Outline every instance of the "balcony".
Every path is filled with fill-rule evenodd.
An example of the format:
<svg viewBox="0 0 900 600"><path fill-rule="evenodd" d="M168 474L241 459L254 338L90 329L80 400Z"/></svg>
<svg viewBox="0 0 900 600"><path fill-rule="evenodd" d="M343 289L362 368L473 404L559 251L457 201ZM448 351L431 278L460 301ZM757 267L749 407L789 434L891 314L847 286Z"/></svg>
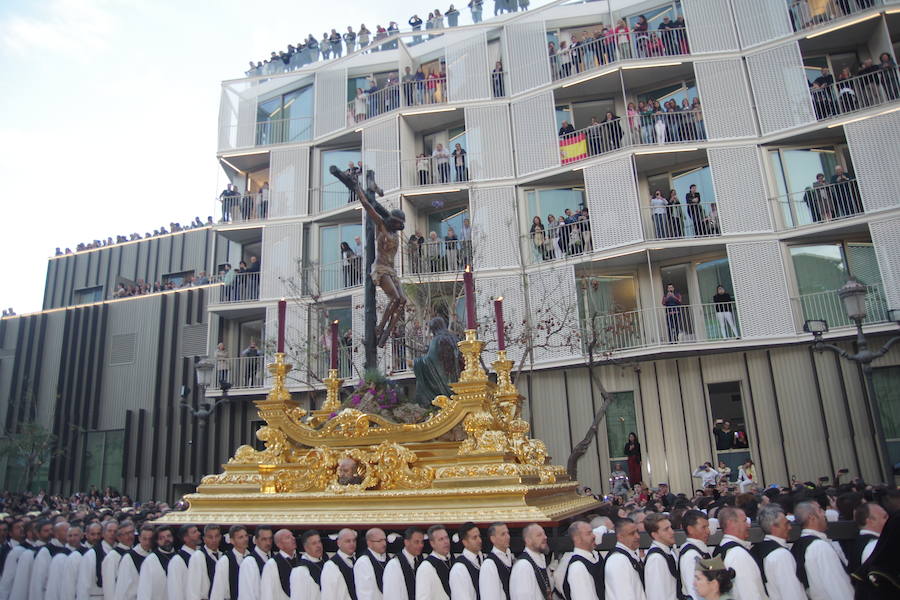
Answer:
<svg viewBox="0 0 900 600"><path fill-rule="evenodd" d="M809 187L802 191L784 195L773 198L775 212L781 215L781 229L786 230L847 219L863 214L863 207L856 179L852 179L841 183L816 185Z"/></svg>
<svg viewBox="0 0 900 600"><path fill-rule="evenodd" d="M242 194L237 192L233 195L222 194L216 201L219 223L241 223L258 221L267 219L270 211L270 195L267 189L256 193Z"/></svg>
<svg viewBox="0 0 900 600"><path fill-rule="evenodd" d="M795 0L789 4L790 18L795 31L800 31L817 27L839 18L857 13L877 5L882 5L881 0Z"/></svg>
<svg viewBox="0 0 900 600"><path fill-rule="evenodd" d="M390 352L388 368L390 373L412 372L415 359L422 357L427 353L430 339L422 335L408 334L404 336L391 338L390 343Z"/></svg>
<svg viewBox="0 0 900 600"><path fill-rule="evenodd" d="M817 120L822 120L867 109L894 101L900 98L900 67L894 66L888 69L880 69L871 73L849 77L825 84L813 83L809 90Z"/></svg>
<svg viewBox="0 0 900 600"><path fill-rule="evenodd" d="M560 157L562 165L567 165L629 147L652 146L664 146L668 144L693 143L705 140L706 135L702 109L697 108L689 110L679 110L667 112L658 112L615 119L563 134L559 136Z"/></svg>
<svg viewBox="0 0 900 600"><path fill-rule="evenodd" d="M304 142L313 138L313 117L299 117L298 118L280 119L269 120L257 122L255 128L255 145L260 146Z"/></svg>
<svg viewBox="0 0 900 600"><path fill-rule="evenodd" d="M855 327L854 323L848 318L842 302L838 295L838 289L805 294L792 298L795 314L802 317L802 321L811 320L826 320L830 329ZM888 313L888 302L883 289L883 284L867 285L865 324L883 323L890 321ZM798 326L798 333L803 331Z"/></svg>
<svg viewBox="0 0 900 600"><path fill-rule="evenodd" d="M686 28L670 28L662 31L656 30L636 33L632 31L609 35L583 43L579 42L576 46L554 50L550 55L551 76L554 81L564 80L593 72L614 63L626 60L680 56L690 54Z"/></svg>
<svg viewBox="0 0 900 600"><path fill-rule="evenodd" d="M672 240L688 238L700 238L721 236L716 202L702 202L688 205L680 203L672 205L665 204L646 206L641 207L645 239ZM664 203L665 199L659 198Z"/></svg>
<svg viewBox="0 0 900 600"><path fill-rule="evenodd" d="M338 350L338 374L341 379L349 380L354 377L353 362L353 348L352 344L342 343ZM325 348L323 351L315 352L311 359L315 374L320 380L328 377L330 368L330 359L331 353L329 348ZM348 381L348 384L353 383Z"/></svg>
<svg viewBox="0 0 900 600"><path fill-rule="evenodd" d="M259 299L260 281L260 271L250 272L236 273L230 277L217 277L214 282L223 284L217 289L212 289L210 297L210 304L229 304L255 301Z"/></svg>
<svg viewBox="0 0 900 600"><path fill-rule="evenodd" d="M592 248L590 218L560 225L545 226L520 236L523 257L527 264L535 264L580 256L591 252Z"/></svg>
<svg viewBox="0 0 900 600"><path fill-rule="evenodd" d="M585 352L589 350L589 344L593 341L593 353L602 353L656 347L670 345L712 342L740 338L740 333L735 302L722 303L696 304L671 307L664 306L596 316L583 323L582 342Z"/></svg>
<svg viewBox="0 0 900 600"><path fill-rule="evenodd" d="M356 255L349 258L319 265L312 265L304 269L305 279L304 294L315 296L353 288L363 284L363 257Z"/></svg>
<svg viewBox="0 0 900 600"><path fill-rule="evenodd" d="M471 240L459 240L455 241L437 240L415 244L407 243L403 256L403 276L414 275L425 275L449 273L458 273L464 271L466 266L472 264L473 256Z"/></svg>
<svg viewBox="0 0 900 600"><path fill-rule="evenodd" d="M348 118L350 122L359 123L401 109L447 103L447 82L446 77L435 77L413 82L399 83L388 85L380 89L370 91L358 90L356 97L348 102Z"/></svg>
<svg viewBox="0 0 900 600"><path fill-rule="evenodd" d="M473 179L473 174L470 170L473 166L477 166L478 157L467 153L462 155L461 164L457 165L456 159L449 150L446 157L427 156L423 155L415 159L409 159L401 161L403 187L419 187L449 185L466 183Z"/></svg>
<svg viewBox="0 0 900 600"><path fill-rule="evenodd" d="M224 384L228 384L231 390L239 390L261 388L265 386L265 356L255 356L254 357L216 358L216 387L222 388Z"/></svg>

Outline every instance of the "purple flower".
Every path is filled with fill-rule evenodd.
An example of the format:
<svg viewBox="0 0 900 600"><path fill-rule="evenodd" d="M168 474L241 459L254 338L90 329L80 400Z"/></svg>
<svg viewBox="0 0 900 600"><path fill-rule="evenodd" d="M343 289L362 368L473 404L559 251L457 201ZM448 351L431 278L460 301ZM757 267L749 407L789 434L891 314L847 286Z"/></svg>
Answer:
<svg viewBox="0 0 900 600"><path fill-rule="evenodd" d="M362 399L358 397L354 397L351 401L351 403L353 406L357 406L360 404L361 400Z"/></svg>

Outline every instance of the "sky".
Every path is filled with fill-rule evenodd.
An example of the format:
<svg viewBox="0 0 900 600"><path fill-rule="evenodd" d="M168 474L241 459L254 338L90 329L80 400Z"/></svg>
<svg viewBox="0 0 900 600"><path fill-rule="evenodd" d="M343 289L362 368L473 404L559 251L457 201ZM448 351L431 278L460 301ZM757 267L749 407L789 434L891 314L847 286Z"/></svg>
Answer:
<svg viewBox="0 0 900 600"><path fill-rule="evenodd" d="M56 247L75 247L78 242L149 230L213 214L214 201L225 181L215 158L220 82L242 77L249 60L260 60L307 35L364 24L371 30L394 19L404 28L410 15L427 16L429 4L443 11L450 5L422 0L393 0L379 3L363 0L300 1L181 0L1 0L0 11L0 181L5 181L0 224L0 259L5 264L0 306L22 313L40 310L48 260ZM470 22L464 0L458 4L462 22ZM493 1L485 0L485 18L493 13Z"/></svg>

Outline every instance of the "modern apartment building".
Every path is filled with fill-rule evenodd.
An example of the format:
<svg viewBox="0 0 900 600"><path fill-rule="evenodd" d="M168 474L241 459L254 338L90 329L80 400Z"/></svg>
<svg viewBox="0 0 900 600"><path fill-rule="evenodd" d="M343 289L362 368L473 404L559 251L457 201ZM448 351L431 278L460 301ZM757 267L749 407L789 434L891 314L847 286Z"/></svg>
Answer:
<svg viewBox="0 0 900 600"><path fill-rule="evenodd" d="M853 351L856 332L836 292L851 276L868 287L865 333L876 349L898 331L890 313L900 302L900 75L895 64L900 42L900 1L682 0L678 2L612 0L560 3L439 32L402 33L344 57L223 82L217 157L237 192L215 199L215 227L50 259L43 312L0 321L0 379L7 429L30 418L52 425L67 451L51 461L46 479L55 491L112 483L138 496L170 497L252 440L257 421L251 402L267 392L264 363L271 354L278 299L288 297L287 338L297 400L320 403L329 322L340 321L342 377L355 382L362 371L363 270L356 239L363 236L362 208L328 170L355 164L374 170L386 205L406 212L405 240L396 263L412 307L402 329L379 354L380 369L412 386L412 362L427 346L426 319L436 313L458 322L461 271L472 264L487 361L496 350L491 299L503 296L512 358L523 361L518 383L533 430L562 464L602 402L598 383L615 396L596 439L580 463L579 479L603 491L630 431L642 441L644 481L686 492L700 485L690 474L705 460L736 466L751 458L763 484L808 480L846 468L851 476L881 479L872 405L879 409L891 463L900 460L900 347L874 362L875 397L870 405L860 366L834 354L814 352L806 320L827 320L826 341ZM182 396L195 407L202 403L193 374L193 356L216 357L216 370L231 400L211 417L208 451L196 453L197 423L178 406ZM222 270L243 260L260 268L204 286L125 300L105 301L118 281ZM717 436L712 428L719 419L731 422L732 436ZM254 342L263 357L240 356ZM221 389L208 388L207 402L222 397Z"/></svg>

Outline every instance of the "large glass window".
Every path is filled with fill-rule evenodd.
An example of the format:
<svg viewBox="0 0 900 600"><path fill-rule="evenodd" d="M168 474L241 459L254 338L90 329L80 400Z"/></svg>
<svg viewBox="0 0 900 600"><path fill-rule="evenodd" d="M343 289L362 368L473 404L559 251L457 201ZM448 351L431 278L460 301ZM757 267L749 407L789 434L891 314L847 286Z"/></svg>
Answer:
<svg viewBox="0 0 900 600"><path fill-rule="evenodd" d="M542 223L546 226L547 215L551 213L558 217L565 214L565 210L570 208L573 212L583 208L585 203L584 188L563 188L561 189L550 189L528 190L527 196L529 212L527 225L529 229L534 216L541 216Z"/></svg>
<svg viewBox="0 0 900 600"><path fill-rule="evenodd" d="M774 177L778 199L777 210L781 211L782 217L787 227L795 227L812 223L821 220L826 216L811 194L818 174L824 174L826 182L830 182L836 168L841 162L841 155L837 148L830 146L816 148L773 150L769 152L769 159ZM836 211L825 209L826 215ZM844 202L837 207L843 207Z"/></svg>
<svg viewBox="0 0 900 600"><path fill-rule="evenodd" d="M95 287L85 288L74 291L74 297L73 299L75 304L83 304L97 302L103 300L103 286L97 286Z"/></svg>
<svg viewBox="0 0 900 600"><path fill-rule="evenodd" d="M591 344L597 352L637 347L643 345L643 321L638 311L637 285L636 276L629 274L582 277L578 280L579 292L579 313L582 319L584 352L588 352Z"/></svg>
<svg viewBox="0 0 900 600"><path fill-rule="evenodd" d="M748 428L745 420L740 381L711 384L707 385L712 419L712 432L715 442L717 466L722 472L730 469L729 478L732 482L737 480L740 467L750 459ZM755 480L757 475L753 474Z"/></svg>
<svg viewBox="0 0 900 600"><path fill-rule="evenodd" d="M357 249L355 238L359 236L362 243L362 224L353 223L322 227L319 231L319 259L320 263L319 274L319 292L324 293L342 289L360 284L362 279L361 273L362 263L361 252ZM345 242L357 257L353 260L347 259L341 255L341 245Z"/></svg>
<svg viewBox="0 0 900 600"><path fill-rule="evenodd" d="M674 100L680 108L684 99L687 99L689 103L693 102L694 98L699 98L694 81L687 81L674 84L646 92L638 95L638 101L657 100L660 104L664 104L670 100Z"/></svg>
<svg viewBox="0 0 900 600"><path fill-rule="evenodd" d="M888 450L890 464L897 464L900 460L900 366L892 366L873 369L873 379L878 407L881 417L883 429Z"/></svg>
<svg viewBox="0 0 900 600"><path fill-rule="evenodd" d="M257 145L262 145L306 141L311 139L314 97L312 85L310 85L276 97L259 102L257 106L257 124L256 141Z"/></svg>
<svg viewBox="0 0 900 600"><path fill-rule="evenodd" d="M625 448L629 433L633 432L637 433L637 424L633 391L611 393L614 398L607 408L605 418L607 434L608 452L610 459L610 471L614 470L616 463L621 464L622 470L628 472Z"/></svg>
<svg viewBox="0 0 900 600"><path fill-rule="evenodd" d="M355 201L355 196L350 193L345 186L330 173L330 168L334 166L342 171L348 170L350 162L356 165L361 159L361 153L359 149L341 149L339 150L328 150L320 152L320 180L322 188L321 193L321 210L324 211L336 209Z"/></svg>
<svg viewBox="0 0 900 600"><path fill-rule="evenodd" d="M101 490L107 486L120 490L122 482L122 467L124 442L124 430L111 430L109 431L91 431L85 433L85 440L82 473L82 486L84 490L92 485Z"/></svg>
<svg viewBox="0 0 900 600"><path fill-rule="evenodd" d="M707 339L718 339L736 336L740 334L736 329L738 320L736 304L726 305L717 305L713 303L713 298L717 292L717 287L721 285L730 296L734 299L734 293L729 264L727 257L698 263L696 267L696 276L702 304L703 325ZM722 313L731 313L729 317Z"/></svg>

